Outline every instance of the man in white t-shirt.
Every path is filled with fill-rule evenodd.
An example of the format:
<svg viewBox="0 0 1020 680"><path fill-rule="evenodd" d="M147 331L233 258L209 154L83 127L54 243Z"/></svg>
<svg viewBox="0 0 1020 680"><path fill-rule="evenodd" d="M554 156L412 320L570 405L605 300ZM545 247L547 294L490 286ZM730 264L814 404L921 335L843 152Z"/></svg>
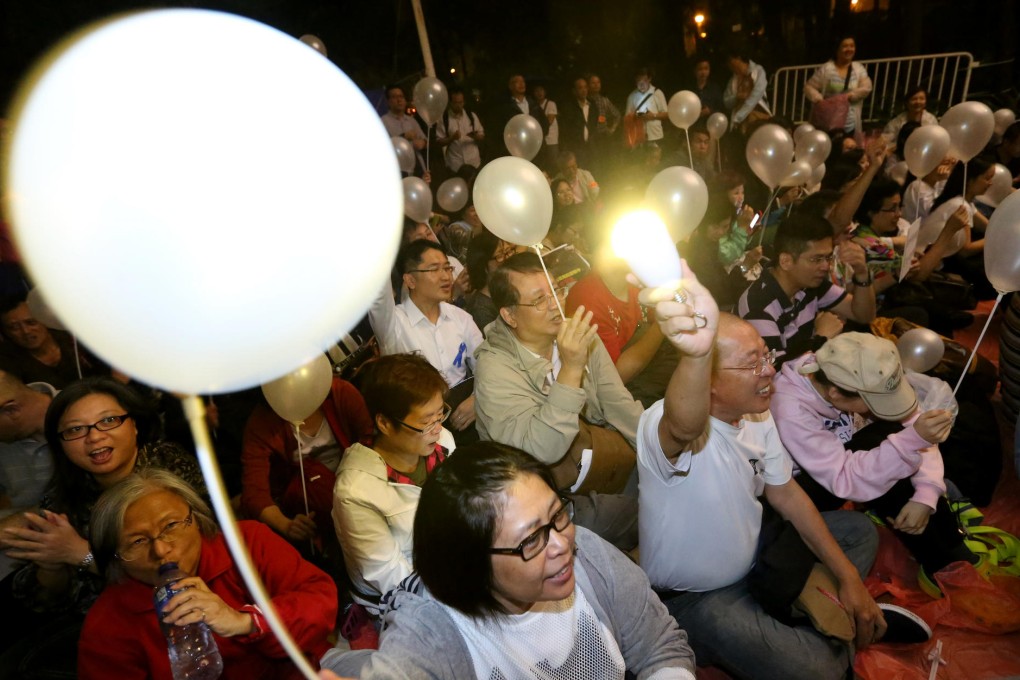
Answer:
<svg viewBox="0 0 1020 680"><path fill-rule="evenodd" d="M759 540L764 529L761 495L835 577L840 605L846 611L858 648L879 639L885 631L884 617L860 580L874 559L877 546L876 530L862 514L842 511L821 516L791 476L792 465L768 410L772 389L774 356L752 325L732 315L721 315L707 290L694 279L684 281L687 303L674 302L660 289L642 292L642 298L667 300L656 305L656 316L664 336L674 344L681 356L664 398L642 414L638 434L640 562L682 628L687 630L700 663L717 664L736 677L775 678L843 678L853 661L845 644L822 636L811 626L789 625L769 615L749 590L748 577L759 556Z"/></svg>
<svg viewBox="0 0 1020 680"><path fill-rule="evenodd" d="M483 141L485 136L484 129L477 115L465 109L465 95L462 89L451 89L448 109L437 123L437 143L445 149L445 162L451 172L456 173L465 165L471 166L476 170L480 168L481 162L479 143Z"/></svg>
<svg viewBox="0 0 1020 680"><path fill-rule="evenodd" d="M636 89L628 96L625 114L633 114L644 123L646 143L662 140L664 136L663 132L662 121L668 118L666 97L662 91L651 84L651 74L648 68L639 68L636 74Z"/></svg>

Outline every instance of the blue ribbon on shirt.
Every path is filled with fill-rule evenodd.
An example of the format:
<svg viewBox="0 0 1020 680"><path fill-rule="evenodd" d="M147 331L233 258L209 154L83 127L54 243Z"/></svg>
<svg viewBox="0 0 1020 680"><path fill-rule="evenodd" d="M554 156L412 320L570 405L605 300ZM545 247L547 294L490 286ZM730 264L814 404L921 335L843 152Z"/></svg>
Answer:
<svg viewBox="0 0 1020 680"><path fill-rule="evenodd" d="M457 354L453 362L453 366L458 368L462 367L463 363L463 357L465 352L467 348L466 343L462 342L459 346Z"/></svg>

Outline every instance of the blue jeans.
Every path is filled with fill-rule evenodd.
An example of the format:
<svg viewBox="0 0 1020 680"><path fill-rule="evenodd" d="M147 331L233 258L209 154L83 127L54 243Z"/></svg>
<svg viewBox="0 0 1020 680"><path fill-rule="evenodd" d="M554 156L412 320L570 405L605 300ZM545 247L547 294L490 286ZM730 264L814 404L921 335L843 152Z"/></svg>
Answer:
<svg viewBox="0 0 1020 680"><path fill-rule="evenodd" d="M748 592L746 578L715 591L686 593L666 602L666 606L688 636L700 665L716 665L736 678L753 678L757 680L820 680L846 677L852 664L853 649L841 642L821 635L810 625L788 626L769 616ZM821 514L832 535L863 578L872 567L878 547L878 535L872 522L860 512L834 511Z"/></svg>

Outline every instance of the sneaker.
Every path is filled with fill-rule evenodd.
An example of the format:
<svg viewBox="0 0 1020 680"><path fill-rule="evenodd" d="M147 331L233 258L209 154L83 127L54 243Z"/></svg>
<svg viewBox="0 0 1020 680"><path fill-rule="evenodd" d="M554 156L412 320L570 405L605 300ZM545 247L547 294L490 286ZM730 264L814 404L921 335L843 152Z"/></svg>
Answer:
<svg viewBox="0 0 1020 680"><path fill-rule="evenodd" d="M804 614L811 622L815 629L824 635L848 642L854 639L853 622L838 596L838 582L830 570L821 563L816 563L809 576L801 593L793 605L794 610Z"/></svg>
<svg viewBox="0 0 1020 680"><path fill-rule="evenodd" d="M943 596L943 592L935 580L928 575L923 566L919 566L917 577L918 585L922 591L934 599L941 599Z"/></svg>
<svg viewBox="0 0 1020 680"><path fill-rule="evenodd" d="M914 644L928 641L932 635L931 629L923 619L916 614L900 606L887 603L878 603L879 607L882 611L888 628L880 641L884 643L907 643Z"/></svg>

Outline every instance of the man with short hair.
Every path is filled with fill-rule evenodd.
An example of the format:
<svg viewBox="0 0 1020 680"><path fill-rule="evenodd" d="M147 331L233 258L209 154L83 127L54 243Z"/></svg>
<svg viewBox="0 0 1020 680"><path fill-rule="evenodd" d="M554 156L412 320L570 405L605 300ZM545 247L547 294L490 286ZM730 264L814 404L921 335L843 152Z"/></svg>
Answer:
<svg viewBox="0 0 1020 680"><path fill-rule="evenodd" d="M663 334L682 355L663 400L650 407L641 418L638 435L638 466L640 482L641 565L682 628L687 631L700 663L718 665L735 677L816 679L846 677L852 662L852 653L842 641L827 638L791 619L792 601L818 618L817 627L843 625L845 637L861 647L881 638L886 628L883 616L861 581L873 562L878 545L877 532L865 516L844 510L821 516L791 476L793 464L780 441L768 409L772 392L773 356L752 326L734 316L720 313L709 293L694 279L684 280L685 303L672 301L673 291L642 291L643 301L660 300L654 309ZM796 579L791 569L790 601L762 604L773 592L762 589L758 576L768 570L786 573L763 555L770 538L779 537L807 562ZM812 586L824 584L820 603Z"/></svg>
<svg viewBox="0 0 1020 680"><path fill-rule="evenodd" d="M479 145L485 138L485 131L477 115L465 108L465 92L459 88L451 88L449 95L449 106L437 123L437 143L445 149L445 163L452 173L456 173L466 165L478 170L481 164L481 157Z"/></svg>
<svg viewBox="0 0 1020 680"><path fill-rule="evenodd" d="M585 169L579 168L577 157L572 151L565 151L559 154L557 161L558 173L552 182L563 180L569 184L573 195L575 204L584 204L589 208L593 208L599 196L600 188L592 173Z"/></svg>
<svg viewBox="0 0 1020 680"><path fill-rule="evenodd" d="M589 131L595 133L591 136L590 147L590 169L597 173L606 174L609 163L614 152L613 143L613 138L622 118L620 111L609 98L602 94L600 76L596 74L589 74L587 78L588 90L588 97L594 108L594 128Z"/></svg>
<svg viewBox="0 0 1020 680"><path fill-rule="evenodd" d="M407 105L406 94L401 86L387 86L386 91L388 111L380 117L389 137L403 137L412 143L418 159L418 164L423 172L425 166L424 158L421 152L426 149L426 136L418 122L411 116L407 115Z"/></svg>
<svg viewBox="0 0 1020 680"><path fill-rule="evenodd" d="M742 294L737 307L739 316L752 324L764 339L769 349L776 349L778 365L819 347L827 340L842 331L845 318L868 325L876 316L876 298L863 249L855 243L847 242L839 246L839 266L851 270L850 289L846 290L830 281L830 267L835 258L831 224L823 218L811 215L796 214L781 223L776 233L775 244L776 262Z"/></svg>
<svg viewBox="0 0 1020 680"><path fill-rule="evenodd" d="M469 313L449 303L454 285L453 270L446 254L438 244L421 238L401 249L398 259L409 298L396 305L389 279L369 310L369 319L382 354L419 352L439 371L450 386L454 387L469 377L469 368L473 369L475 351L482 342L482 335ZM450 426L456 432L467 430L475 421L474 393L456 406L449 419Z"/></svg>
<svg viewBox="0 0 1020 680"><path fill-rule="evenodd" d="M497 103L494 111L498 141L492 150L494 156L503 156L510 155L503 140L503 130L511 118L522 113L530 115L538 121L542 129L544 142L544 137L549 131L549 121L546 115L534 100L527 96L527 84L523 75L516 73L511 76L508 81L509 96Z"/></svg>
<svg viewBox="0 0 1020 680"><path fill-rule="evenodd" d="M522 253L510 257L492 274L488 288L501 317L488 326L486 338L477 351L476 413L479 437L515 446L556 468L557 481L566 492L590 488L601 493L574 495L577 521L623 549L631 549L636 543L636 491L633 485L633 446L642 407L626 390L591 321L592 314L580 306L572 318L563 318L556 300L562 300L562 289L553 292L536 254Z"/></svg>
<svg viewBox="0 0 1020 680"><path fill-rule="evenodd" d="M662 140L664 135L662 121L668 119L668 110L666 97L661 90L651 84L651 71L647 68L639 68L635 75L636 89L628 96L625 114L635 116L637 121L644 125L645 143L656 142Z"/></svg>
<svg viewBox="0 0 1020 680"><path fill-rule="evenodd" d="M590 150L593 146L596 115L594 106L588 97L588 84L586 78L575 78L572 90L573 98L561 108L561 148L565 151L570 151L574 153L582 165L587 165L590 157Z"/></svg>

